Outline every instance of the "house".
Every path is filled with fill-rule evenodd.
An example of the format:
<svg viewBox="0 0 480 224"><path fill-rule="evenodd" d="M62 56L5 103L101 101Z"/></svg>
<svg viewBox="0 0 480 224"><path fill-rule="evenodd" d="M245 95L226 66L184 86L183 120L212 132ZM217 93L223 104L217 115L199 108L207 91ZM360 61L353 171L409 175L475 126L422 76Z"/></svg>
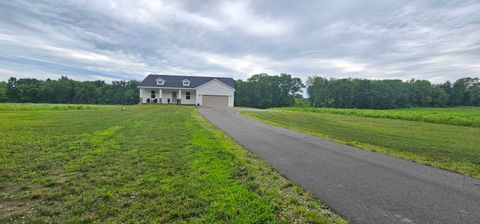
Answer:
<svg viewBox="0 0 480 224"><path fill-rule="evenodd" d="M218 77L184 76L149 74L138 86L140 93L140 103L147 103L178 104L195 105L209 107L233 107L234 103L234 81L232 78Z"/></svg>

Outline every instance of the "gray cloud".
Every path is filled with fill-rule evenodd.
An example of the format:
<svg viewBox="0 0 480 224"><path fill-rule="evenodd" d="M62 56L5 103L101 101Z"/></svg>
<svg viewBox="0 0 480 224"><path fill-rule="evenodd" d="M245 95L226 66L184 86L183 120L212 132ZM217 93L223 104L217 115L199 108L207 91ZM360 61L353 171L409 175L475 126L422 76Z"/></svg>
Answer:
<svg viewBox="0 0 480 224"><path fill-rule="evenodd" d="M253 74L263 72L274 74L285 72L304 78L311 75L321 75L329 77L344 77L418 79L428 79L435 82L457 79L466 76L478 76L480 72L480 13L480 3L475 1L303 1L294 3L290 1L120 1L111 0L97 1L46 1L0 1L0 80L6 80L9 76L47 78L55 78L64 75L83 80L96 79L142 79L146 73L156 73L190 75L221 75L244 79Z"/></svg>

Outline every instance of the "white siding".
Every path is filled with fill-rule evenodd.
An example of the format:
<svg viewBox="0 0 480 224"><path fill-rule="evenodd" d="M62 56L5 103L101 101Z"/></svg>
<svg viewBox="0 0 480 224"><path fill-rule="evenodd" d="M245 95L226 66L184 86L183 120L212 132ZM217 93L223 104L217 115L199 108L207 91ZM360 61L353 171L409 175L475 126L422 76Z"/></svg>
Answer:
<svg viewBox="0 0 480 224"><path fill-rule="evenodd" d="M197 103L201 106L203 106L202 100L202 96L205 95L217 95L228 96L228 105L229 107L233 107L234 103L234 90L223 83L217 80L213 80L197 88L196 95L196 99Z"/></svg>
<svg viewBox="0 0 480 224"><path fill-rule="evenodd" d="M181 103L184 104L188 104L195 105L196 103L196 91L194 90L182 90L182 94L181 98L182 96ZM186 97L186 92L190 92L190 100L187 100Z"/></svg>

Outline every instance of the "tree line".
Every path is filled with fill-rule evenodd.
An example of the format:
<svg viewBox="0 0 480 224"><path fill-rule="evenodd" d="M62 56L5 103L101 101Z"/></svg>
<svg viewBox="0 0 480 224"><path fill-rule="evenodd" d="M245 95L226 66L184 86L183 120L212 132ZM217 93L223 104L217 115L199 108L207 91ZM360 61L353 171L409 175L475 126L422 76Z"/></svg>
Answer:
<svg viewBox="0 0 480 224"><path fill-rule="evenodd" d="M32 78L23 78L19 79L12 77L6 82L0 82L0 102L33 103L61 103L84 104L133 104L138 103L139 97L139 92L137 88L138 81L114 81L110 84L100 80L94 81L76 81L63 76L57 80L48 79L46 80L40 80Z"/></svg>
<svg viewBox="0 0 480 224"><path fill-rule="evenodd" d="M260 108L295 106L307 107L305 106L319 107L383 109L409 107L434 107L457 106L480 106L480 83L479 78L461 78L452 83L448 81L441 84L433 84L426 80L411 80L407 81L397 80L377 80L350 78L337 79L314 76L308 78L305 86L300 79L287 74L282 74L278 76L271 76L267 74L257 74L244 81L236 80L235 105L240 106ZM302 90L306 86L308 98L303 99Z"/></svg>
<svg viewBox="0 0 480 224"><path fill-rule="evenodd" d="M459 79L454 82L449 81L439 84L434 84L425 80L376 80L352 78L337 79L314 76L309 77L305 85L301 79L288 74L272 75L261 73L252 76L244 81L236 79L235 106L263 108L297 106L306 107L364 108L381 109L408 107L434 107L457 106L480 106L480 81L478 77L474 78L467 77ZM57 80L40 80L32 78L23 78L19 79L12 77L6 82L0 82L0 102L63 103L102 104L138 104L139 94L137 87L138 82L133 80L127 81L114 81L110 84L103 81L76 81L63 76ZM304 99L302 93L305 88L308 97Z"/></svg>
<svg viewBox="0 0 480 224"><path fill-rule="evenodd" d="M307 92L309 96L308 100L311 106L316 107L357 108L362 108L383 109L409 107L434 107L457 106L480 106L480 85L479 78L461 78L452 83L448 81L441 84L433 84L425 80L412 80L408 81L396 80L379 80L357 79L329 79L321 77L310 77L307 82Z"/></svg>

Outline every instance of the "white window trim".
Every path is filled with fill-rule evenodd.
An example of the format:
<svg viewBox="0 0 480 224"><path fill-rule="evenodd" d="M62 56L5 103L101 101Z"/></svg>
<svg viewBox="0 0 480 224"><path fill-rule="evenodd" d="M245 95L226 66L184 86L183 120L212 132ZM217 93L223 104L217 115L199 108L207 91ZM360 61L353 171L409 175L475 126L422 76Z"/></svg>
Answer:
<svg viewBox="0 0 480 224"><path fill-rule="evenodd" d="M190 86L191 82L189 81L191 80L186 79L182 80L182 85L185 86Z"/></svg>
<svg viewBox="0 0 480 224"><path fill-rule="evenodd" d="M166 81L160 78L156 79L157 86L158 85L164 85Z"/></svg>

